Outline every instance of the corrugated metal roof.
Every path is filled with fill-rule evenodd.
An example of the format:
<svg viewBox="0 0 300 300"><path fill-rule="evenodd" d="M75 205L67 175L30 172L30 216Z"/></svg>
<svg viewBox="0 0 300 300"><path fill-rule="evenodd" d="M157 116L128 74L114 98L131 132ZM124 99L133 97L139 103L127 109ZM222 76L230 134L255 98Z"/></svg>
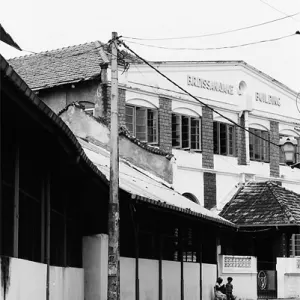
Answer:
<svg viewBox="0 0 300 300"><path fill-rule="evenodd" d="M152 204L179 211L191 215L226 225L234 227L234 224L219 216L215 213L206 209L202 206L193 202L167 186L162 182L138 169L138 168L121 159L119 167L119 180L120 188L135 196L137 199L148 202ZM89 158L109 180L110 162L109 153L104 149L92 144L79 139L80 142L86 154Z"/></svg>

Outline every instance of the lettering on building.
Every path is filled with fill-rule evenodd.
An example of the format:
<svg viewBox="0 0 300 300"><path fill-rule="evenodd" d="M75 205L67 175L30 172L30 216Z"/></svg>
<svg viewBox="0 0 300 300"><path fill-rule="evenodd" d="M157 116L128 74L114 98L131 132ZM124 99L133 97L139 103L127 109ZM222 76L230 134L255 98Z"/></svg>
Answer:
<svg viewBox="0 0 300 300"><path fill-rule="evenodd" d="M296 268L299 269L300 269L300 259L297 259L296 264Z"/></svg>
<svg viewBox="0 0 300 300"><path fill-rule="evenodd" d="M272 105L281 106L280 99L279 97L271 96L272 95L267 95L264 93L260 93L256 92L255 95L255 97L256 101Z"/></svg>
<svg viewBox="0 0 300 300"><path fill-rule="evenodd" d="M245 256L233 256L225 255L223 260L223 264L224 268L251 268L251 257Z"/></svg>
<svg viewBox="0 0 300 300"><path fill-rule="evenodd" d="M234 89L233 85L225 84L220 82L208 80L203 79L198 77L187 75L187 84L190 86L194 86L200 88L206 89L208 90L215 91L231 95L235 94L234 93Z"/></svg>

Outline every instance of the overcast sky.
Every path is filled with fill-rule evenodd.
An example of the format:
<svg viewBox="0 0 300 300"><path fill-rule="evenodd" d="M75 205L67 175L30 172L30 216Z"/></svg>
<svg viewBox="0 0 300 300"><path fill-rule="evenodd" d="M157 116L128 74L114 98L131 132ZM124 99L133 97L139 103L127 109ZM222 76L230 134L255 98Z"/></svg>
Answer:
<svg viewBox="0 0 300 300"><path fill-rule="evenodd" d="M105 43L110 39L112 31L117 31L119 35L130 37L155 38L189 36L200 35L234 29L251 25L283 17L285 13L289 15L300 12L300 0L192 0L177 1L161 0L142 1L134 0L113 1L89 0L82 1L70 0L54 0L50 1L34 0L14 0L1 2L0 19L1 23L6 30L23 49L38 52L99 40ZM296 35L289 38L273 42L232 49L203 51L190 51L168 50L145 47L127 43L135 50L145 58L151 60L243 60L287 85L296 91L300 93L300 35ZM193 39L184 39L168 41L138 41L138 42L170 47L194 47L199 48L228 46L275 38L295 33L300 27L300 14L295 17L252 29L216 36ZM0 52L6 59L29 53L16 51L0 42ZM264 1L274 7L274 9L262 2Z"/></svg>

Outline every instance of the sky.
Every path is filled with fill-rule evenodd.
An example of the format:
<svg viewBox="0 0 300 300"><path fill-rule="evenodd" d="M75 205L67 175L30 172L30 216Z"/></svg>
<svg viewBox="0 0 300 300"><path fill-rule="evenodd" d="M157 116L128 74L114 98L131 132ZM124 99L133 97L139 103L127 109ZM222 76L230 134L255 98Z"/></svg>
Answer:
<svg viewBox="0 0 300 300"><path fill-rule="evenodd" d="M200 0L171 1L167 0L153 0L149 1L127 0L104 1L98 0L53 0L49 1L39 0L1 1L0 23L19 45L23 49L35 52L45 51L98 40L104 43L108 42L111 37L112 31L116 31L131 48L147 60L194 60L242 60L273 77L296 91L300 93L300 34L278 41L242 47L228 49L203 51L159 49L128 43L132 41L147 44L170 47L193 48L212 48L228 46L271 39L292 34L300 29L300 0ZM240 28L281 18L299 12L295 17L286 19L263 26L228 34L200 38L156 41L142 40L131 40L127 37L154 38L196 36ZM31 53L16 50L0 42L0 52L6 59Z"/></svg>

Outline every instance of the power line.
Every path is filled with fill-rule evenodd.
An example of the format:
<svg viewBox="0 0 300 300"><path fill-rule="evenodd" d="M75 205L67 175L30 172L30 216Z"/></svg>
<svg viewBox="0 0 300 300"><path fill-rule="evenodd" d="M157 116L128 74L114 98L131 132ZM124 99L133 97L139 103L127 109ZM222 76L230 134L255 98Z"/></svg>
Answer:
<svg viewBox="0 0 300 300"><path fill-rule="evenodd" d="M152 65L146 60L140 56L133 50L123 42L124 41L119 40L121 44L138 58L155 71L182 91L201 104L225 119L231 123L245 131L246 131L255 136L265 141L278 147L280 147L280 146L274 143L269 140L262 137L256 134L242 126L237 123L236 122L217 111L216 110L200 100L175 82Z"/></svg>
<svg viewBox="0 0 300 300"><path fill-rule="evenodd" d="M168 40L185 39L200 38L214 36L226 34L236 32L253 28L266 25L269 24L289 18L291 18L299 14L300 12L297 12L297 13L290 15L285 14L285 17L279 18L272 20L252 25L244 27L214 33L210 33L201 35L193 36L170 37L160 38L147 38L131 37L123 36L124 38L129 39L136 40L153 41Z"/></svg>
<svg viewBox="0 0 300 300"><path fill-rule="evenodd" d="M261 2L273 9L278 12L286 16L288 16L294 20L298 22L299 22L299 20L293 17L295 16L291 15L290 16L284 12L280 10L268 3L263 0L258 0Z"/></svg>
<svg viewBox="0 0 300 300"><path fill-rule="evenodd" d="M300 32L297 31L296 33L283 36L271 39L252 42L236 45L217 47L197 48L177 47L173 47L159 46L151 44L145 44L137 42L129 41L127 40L126 42L139 45L146 47L157 48L167 50L182 50L187 51L185 50L192 51L199 51L218 50L227 49L238 48L252 45L270 42L272 42L288 38L297 34L300 34Z"/></svg>

